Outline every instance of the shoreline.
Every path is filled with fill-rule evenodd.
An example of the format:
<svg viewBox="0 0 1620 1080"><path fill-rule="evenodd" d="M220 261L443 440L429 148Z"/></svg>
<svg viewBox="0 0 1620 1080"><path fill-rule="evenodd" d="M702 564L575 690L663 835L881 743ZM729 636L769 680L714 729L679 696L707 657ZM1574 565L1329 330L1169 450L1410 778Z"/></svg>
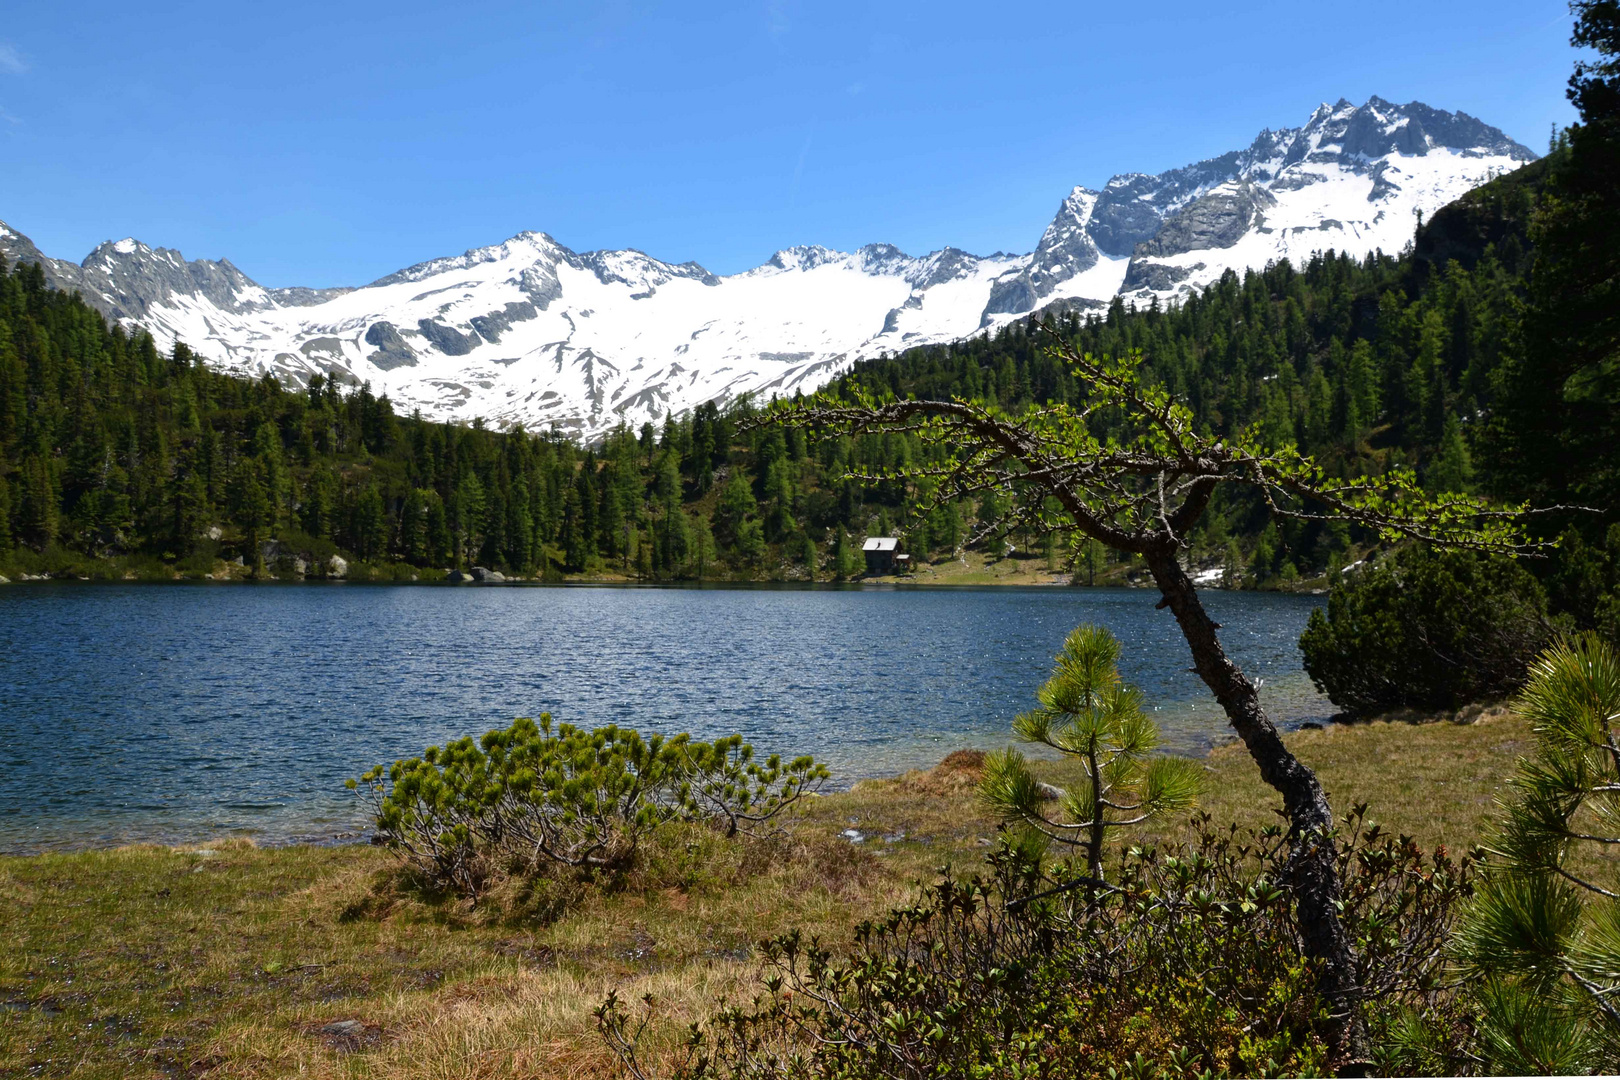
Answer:
<svg viewBox="0 0 1620 1080"><path fill-rule="evenodd" d="M587 587L610 588L768 588L857 590L865 588L952 589L1019 589L1132 590L1151 591L1151 583L1117 580L1084 584L1073 581L1068 575L1045 573L1045 579L1007 575L990 580L954 578L934 579L918 574L865 577L843 580L776 578L678 579L656 580L603 576L577 576L554 580L510 577L500 581L450 580L446 578L324 577L175 576L171 579L134 576L95 578L80 576L24 575L14 578L0 577L0 586L193 586L275 586L362 587L389 586L432 588L558 588ZM1290 587L1230 588L1216 584L1196 585L1198 592L1247 592L1315 596L1327 595L1326 581L1311 578Z"/></svg>
<svg viewBox="0 0 1620 1080"><path fill-rule="evenodd" d="M247 831L207 832L161 837L58 842L35 848L23 847L0 849L0 860L79 855L89 853L147 849L175 851L245 843L257 850L270 851L304 848L317 849L376 846L369 825L358 824L353 828L328 833L256 834ZM1436 713L1423 713L1407 708L1364 719L1319 721L1280 722L1279 726L1288 738L1379 726L1403 725L1417 728L1440 724L1463 726L1502 718L1507 710L1499 703L1472 705ZM865 786L895 784L930 770L913 768L897 772L832 781L816 798L823 799L848 796ZM1240 743L1235 734L1224 734L1193 759L1206 765ZM1057 758L1033 757L1034 762L1045 769L1059 765ZM961 748L945 753L941 759L960 752L983 752L981 748Z"/></svg>
<svg viewBox="0 0 1620 1080"><path fill-rule="evenodd" d="M260 576L238 561L218 559L209 571L183 570L168 564L121 565L122 556L93 562L94 575L69 571L0 573L0 586L50 584L389 584L423 586L541 586L564 585L677 587L750 586L836 587L887 586L1088 588L1154 588L1145 568L1131 563L1108 564L1094 573L1054 568L1050 559L1040 554L1013 554L996 559L976 550L934 562L922 561L906 574L863 573L853 578L812 577L795 563L747 575L742 571L702 578L644 578L613 572L517 576L475 567L466 569L414 567L403 563L346 563L338 574L310 574L301 567L270 569ZM1195 587L1201 591L1254 591L1323 595L1331 582L1324 576L1231 589L1223 585L1221 566L1189 566Z"/></svg>

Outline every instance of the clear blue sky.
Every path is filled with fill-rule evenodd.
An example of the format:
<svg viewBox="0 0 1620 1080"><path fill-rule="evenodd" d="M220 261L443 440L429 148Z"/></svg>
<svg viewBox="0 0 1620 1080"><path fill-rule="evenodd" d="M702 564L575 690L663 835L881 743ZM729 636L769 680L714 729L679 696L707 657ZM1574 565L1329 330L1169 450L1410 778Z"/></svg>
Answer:
<svg viewBox="0 0 1620 1080"><path fill-rule="evenodd" d="M1246 145L1260 128L1300 125L1318 101L1379 96L1472 113L1541 152L1551 124L1574 120L1562 92L1574 58L1562 0L1338 0L1332 3L996 3L774 0L738 4L322 2L147 4L10 3L0 24L0 215L54 256L81 259L98 241L130 235L198 257L227 257L266 286L361 284L416 261L498 241L524 229L544 230L575 249L629 247L729 274L763 262L776 249L807 242L846 249L883 240L918 254L950 243L980 253L1029 250L1071 185L1101 186L1115 171L1158 171Z"/></svg>

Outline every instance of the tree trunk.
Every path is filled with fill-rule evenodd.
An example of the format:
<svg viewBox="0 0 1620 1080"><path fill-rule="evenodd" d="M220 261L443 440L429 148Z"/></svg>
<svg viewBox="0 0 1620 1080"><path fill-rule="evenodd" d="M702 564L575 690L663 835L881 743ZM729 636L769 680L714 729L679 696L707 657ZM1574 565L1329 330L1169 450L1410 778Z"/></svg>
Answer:
<svg viewBox="0 0 1620 1080"><path fill-rule="evenodd" d="M1092 801L1091 820L1087 850L1088 864L1087 871L1090 878L1096 881L1104 879L1103 860L1105 834L1104 801L1105 794L1096 752L1096 738L1093 737L1089 746L1088 760ZM1095 891L1088 889L1088 895Z"/></svg>
<svg viewBox="0 0 1620 1080"><path fill-rule="evenodd" d="M1341 1075L1362 1075L1367 1067L1353 947L1337 911L1341 893L1334 846L1326 837L1334 825L1331 809L1316 775L1289 751L1259 702L1257 688L1225 654L1211 621L1172 548L1146 554L1150 571L1189 644L1197 671L1223 708L1267 783L1281 794L1290 824L1292 880L1304 953L1320 965L1319 985L1329 1008L1329 1049Z"/></svg>

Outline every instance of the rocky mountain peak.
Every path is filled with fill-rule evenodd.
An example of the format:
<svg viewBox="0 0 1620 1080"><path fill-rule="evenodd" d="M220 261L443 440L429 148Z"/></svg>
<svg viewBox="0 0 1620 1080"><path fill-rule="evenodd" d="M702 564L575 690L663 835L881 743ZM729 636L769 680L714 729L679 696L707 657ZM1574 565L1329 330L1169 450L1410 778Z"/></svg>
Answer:
<svg viewBox="0 0 1620 1080"><path fill-rule="evenodd" d="M1135 302L1173 302L1222 275L1286 257L1302 263L1318 251L1397 251L1411 239L1415 219L1535 155L1471 115L1373 98L1319 105L1300 128L1265 128L1245 147L1160 173L1119 172L1099 190L1077 185L1064 195L1030 254L980 257L950 246L915 258L893 244L873 243L845 253L815 244L784 248L756 269L722 277L693 262L669 263L635 249L575 252L542 231L524 231L495 244L411 265L359 289L267 289L225 259L187 261L181 253L128 238L100 244L80 263L50 259L13 228L0 223L0 254L38 264L56 287L78 290L109 317L150 329L164 348L181 339L221 369L301 383L317 372L351 386L367 380L399 405L436 418L559 428L592 437L622 421L635 424L706 401L813 389L863 356L964 337L1041 309L1094 312L1121 294Z"/></svg>
<svg viewBox="0 0 1620 1080"><path fill-rule="evenodd" d="M838 260L843 254L819 245L798 245L775 252L766 265L782 270L807 271Z"/></svg>

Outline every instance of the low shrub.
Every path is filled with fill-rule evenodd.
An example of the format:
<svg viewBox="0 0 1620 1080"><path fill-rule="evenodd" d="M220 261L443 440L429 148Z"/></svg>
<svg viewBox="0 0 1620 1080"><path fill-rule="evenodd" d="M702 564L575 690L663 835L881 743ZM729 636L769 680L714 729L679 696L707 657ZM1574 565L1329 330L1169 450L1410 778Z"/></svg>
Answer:
<svg viewBox="0 0 1620 1080"><path fill-rule="evenodd" d="M763 944L765 992L747 1005L723 1005L706 1023L692 1026L670 1069L685 1080L863 1077L1110 1077L1229 1075L1320 1075L1331 1066L1319 1033L1324 1006L1294 918L1283 831L1275 827L1251 833L1215 829L1207 815L1196 816L1197 840L1174 848L1130 848L1105 888L1078 890L1086 868L1065 862L1045 872L1030 846L1008 842L990 858L987 873L964 881L946 876L914 905L858 927L853 954L843 958L794 932ZM1336 839L1346 922L1357 944L1362 1002L1378 1069L1399 1072L1438 1060L1450 1072L1462 1067L1469 1024L1445 979L1443 949L1458 901L1471 889L1472 858L1454 861L1442 850L1426 857L1409 838L1390 836L1364 821L1365 807L1356 807ZM611 994L596 1012L600 1031L633 1076L646 1078L655 1066L638 1053L655 1001L639 1012Z"/></svg>
<svg viewBox="0 0 1620 1080"><path fill-rule="evenodd" d="M1395 708L1454 709L1473 702L1505 697L1523 684L1530 661L1553 635L1544 590L1532 575L1510 558L1411 546L1342 580L1333 588L1325 611L1314 611L1300 640L1305 668L1319 689L1351 715L1368 715Z"/></svg>
<svg viewBox="0 0 1620 1080"><path fill-rule="evenodd" d="M344 577L351 581L384 582L402 582L413 581L425 578L435 580L442 575L442 571L424 570L404 562L390 561L381 561L369 562L356 560L349 563Z"/></svg>
<svg viewBox="0 0 1620 1080"><path fill-rule="evenodd" d="M493 868L532 874L551 866L618 872L629 868L643 839L671 821L704 823L729 836L764 827L828 779L826 767L805 756L785 763L774 754L761 764L753 760L753 748L734 735L706 744L683 734L668 738L613 726L588 730L564 723L555 727L549 713L539 720L519 719L508 728L426 749L422 756L375 768L347 784L370 802L378 835L426 885L474 897Z"/></svg>

